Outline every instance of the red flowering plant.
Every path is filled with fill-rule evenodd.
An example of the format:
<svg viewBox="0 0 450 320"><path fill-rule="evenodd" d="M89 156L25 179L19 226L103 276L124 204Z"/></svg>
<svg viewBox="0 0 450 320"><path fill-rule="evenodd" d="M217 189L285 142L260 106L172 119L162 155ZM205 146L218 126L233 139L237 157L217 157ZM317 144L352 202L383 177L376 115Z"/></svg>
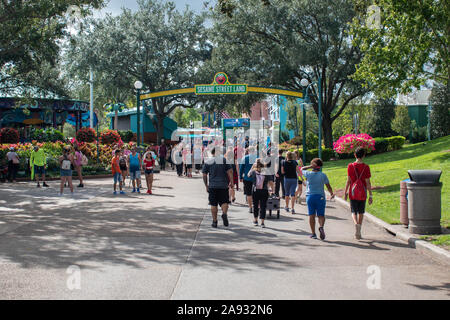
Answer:
<svg viewBox="0 0 450 320"><path fill-rule="evenodd" d="M120 146L123 145L123 141L122 141L120 136L118 132L114 130L107 130L103 132L102 131L100 138L100 140L102 144L111 145L115 145L115 144Z"/></svg>
<svg viewBox="0 0 450 320"><path fill-rule="evenodd" d="M77 133L76 140L79 142L85 142L92 143L96 141L96 131L92 128L81 128Z"/></svg>
<svg viewBox="0 0 450 320"><path fill-rule="evenodd" d="M359 146L367 150L367 152L375 151L375 141L370 135L366 134L348 134L341 137L334 143L333 148L337 154L352 154Z"/></svg>
<svg viewBox="0 0 450 320"><path fill-rule="evenodd" d="M20 138L19 132L16 129L12 128L6 127L0 130L0 142L4 144L14 144L19 142Z"/></svg>

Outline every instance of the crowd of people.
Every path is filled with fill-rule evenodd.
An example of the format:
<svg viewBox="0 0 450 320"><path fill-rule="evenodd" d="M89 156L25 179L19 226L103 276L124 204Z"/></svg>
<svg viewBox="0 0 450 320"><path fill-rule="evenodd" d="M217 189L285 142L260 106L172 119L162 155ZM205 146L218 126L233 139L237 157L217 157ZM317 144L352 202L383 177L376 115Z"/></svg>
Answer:
<svg viewBox="0 0 450 320"><path fill-rule="evenodd" d="M142 174L146 181L147 194L152 195L155 167L158 159L161 170L165 170L167 162L172 170L176 169L178 176L192 178L192 170L198 173L202 172L213 219L212 227L217 228L219 206L222 210L222 218L224 226L229 226L228 213L229 205L236 201L236 193L241 182L249 212L253 217L253 225L265 228L267 202L270 196L284 200L284 209L287 213L296 214L296 203L301 203L301 196L305 197L311 231L311 238L316 239L318 230L320 239L325 240L325 219L326 203L325 186L330 194L330 199L336 197L327 176L322 170L324 163L320 158L314 158L308 166L304 166L299 152L288 152L284 155L281 149L273 167L271 155L271 143L261 150L246 140L245 147L240 148L235 140L234 147L226 147L215 144L211 145L195 144L188 142L180 143L173 148L162 141L158 147L150 146L144 151L135 146L131 149L115 147L111 163L111 169L113 176L113 193L125 194L124 189L126 179L130 179L133 193L142 193ZM348 165L347 173L348 177L345 187L345 201L349 198L355 226L355 239L361 239L361 231L367 199L372 204L371 178L370 167L364 163L365 150L359 147L355 152L355 162ZM79 180L78 188L84 188L82 168L88 161L76 145L64 147L63 154L59 157L60 171L60 196L67 186L73 194L74 190L72 181L73 171L77 173ZM43 150L36 145L30 155L30 166L32 178L36 180L37 186L50 187L46 182L47 160ZM18 155L12 147L7 154L10 181L15 182L17 170L20 162ZM319 226L316 231L316 218ZM209 156L206 147L210 152Z"/></svg>
<svg viewBox="0 0 450 320"><path fill-rule="evenodd" d="M303 195L303 187L306 187L305 193L306 203L312 239L317 239L317 230L321 240L325 240L325 214L327 201L325 191L325 186L330 194L330 201L335 195L327 176L322 170L324 163L320 158L314 158L308 166L304 166L298 152L288 152L284 158L283 153L280 149L274 169L265 156L258 158L255 147L250 146L245 149L244 156L237 167L236 150L229 150L224 156L218 155L215 147L212 151L210 159L205 160L202 172L213 219L212 227L217 229L219 206L222 210L222 217L224 226L229 226L228 211L230 204L235 201L235 186L239 186L236 182L236 172L242 185L249 211L253 216L253 224L265 228L266 210L267 202L270 195L280 198L280 193L285 202L285 211L292 214L296 214L295 206L296 202ZM365 148L358 148L355 153L356 161L348 165L348 177L345 189L345 201L350 197L351 210L355 228L355 239L361 239L361 228L365 211L366 199L369 192L368 203L372 204L371 178L370 167L363 161L366 154ZM261 154L270 156L270 147ZM318 220L318 230L316 226L316 220Z"/></svg>

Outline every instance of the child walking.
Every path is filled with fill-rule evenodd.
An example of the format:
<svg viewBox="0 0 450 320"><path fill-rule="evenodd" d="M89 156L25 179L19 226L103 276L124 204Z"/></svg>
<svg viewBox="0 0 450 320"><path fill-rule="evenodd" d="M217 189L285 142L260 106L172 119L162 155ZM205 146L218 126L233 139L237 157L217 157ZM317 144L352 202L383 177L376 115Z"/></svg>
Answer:
<svg viewBox="0 0 450 320"><path fill-rule="evenodd" d="M111 166L112 170L112 173L114 177L114 195L118 194L117 193L117 182L119 182L120 194L125 194L122 189L123 182L122 177L122 173L120 167L120 150L115 150L115 155L112 160Z"/></svg>
<svg viewBox="0 0 450 320"><path fill-rule="evenodd" d="M130 178L132 181L133 189L132 193L136 193L134 192L140 193L141 177L141 173L140 169L142 165L141 157L137 152L137 148L133 147L131 154L129 155L128 162L129 166Z"/></svg>
<svg viewBox="0 0 450 320"><path fill-rule="evenodd" d="M323 164L322 159L316 158L311 161L311 165L302 168L302 174L307 180L306 184L307 188L306 193L306 200L308 208L309 221L311 230L311 234L310 238L317 239L316 232L316 214L319 221L320 240L325 240L325 230L324 232L325 217L326 199L324 189L325 185L331 195L332 200L335 196L327 176L321 171ZM308 169L312 169L312 171L307 171Z"/></svg>
<svg viewBox="0 0 450 320"><path fill-rule="evenodd" d="M148 188L147 194L152 194L152 188L154 176L154 169L155 161L152 156L152 152L147 152L145 156L144 163L143 168L144 166L144 171L146 179L147 186L147 190Z"/></svg>
<svg viewBox="0 0 450 320"><path fill-rule="evenodd" d="M356 161L348 165L348 177L345 189L345 200L347 200L350 195L350 201L352 216L355 226L355 238L360 241L361 237L361 229L364 216L367 197L367 189L369 192L369 205L371 205L373 200L370 180L371 176L370 167L362 161L366 155L366 150L360 147L355 150L355 154Z"/></svg>

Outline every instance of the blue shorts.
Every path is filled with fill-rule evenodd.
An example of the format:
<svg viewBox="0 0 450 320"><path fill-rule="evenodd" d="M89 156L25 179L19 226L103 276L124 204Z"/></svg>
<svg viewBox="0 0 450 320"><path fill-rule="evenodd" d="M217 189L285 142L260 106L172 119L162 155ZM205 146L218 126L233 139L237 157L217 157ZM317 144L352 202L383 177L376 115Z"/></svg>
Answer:
<svg viewBox="0 0 450 320"><path fill-rule="evenodd" d="M284 179L285 191L285 196L290 197L294 197L295 195L298 183L297 184L297 179L293 178L286 178Z"/></svg>
<svg viewBox="0 0 450 320"><path fill-rule="evenodd" d="M121 182L122 182L122 174L120 173L115 173L114 176L114 183Z"/></svg>
<svg viewBox="0 0 450 320"><path fill-rule="evenodd" d="M35 174L44 175L46 174L45 166L40 166L34 165L34 172Z"/></svg>
<svg viewBox="0 0 450 320"><path fill-rule="evenodd" d="M63 177L72 177L72 170L65 170L61 169L60 172L60 176Z"/></svg>
<svg viewBox="0 0 450 320"><path fill-rule="evenodd" d="M316 194L312 194L314 195L308 195L306 196L306 200L308 208L308 215L309 215L325 216L326 200L326 199L324 195Z"/></svg>

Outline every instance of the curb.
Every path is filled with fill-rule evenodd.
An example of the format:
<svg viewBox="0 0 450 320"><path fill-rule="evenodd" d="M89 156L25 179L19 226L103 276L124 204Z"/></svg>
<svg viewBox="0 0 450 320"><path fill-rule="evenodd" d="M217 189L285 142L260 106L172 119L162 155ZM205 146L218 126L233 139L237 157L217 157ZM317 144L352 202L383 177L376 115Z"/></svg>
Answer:
<svg viewBox="0 0 450 320"><path fill-rule="evenodd" d="M450 266L450 252L444 249L430 243L426 241L419 239L414 235L397 229L395 225L391 225L382 220L367 212L364 215L369 221L380 227L384 229L395 236L399 239L407 243L411 247L416 249L437 261L445 264ZM343 199L338 197L335 197L337 203L345 207L350 209L350 204Z"/></svg>

